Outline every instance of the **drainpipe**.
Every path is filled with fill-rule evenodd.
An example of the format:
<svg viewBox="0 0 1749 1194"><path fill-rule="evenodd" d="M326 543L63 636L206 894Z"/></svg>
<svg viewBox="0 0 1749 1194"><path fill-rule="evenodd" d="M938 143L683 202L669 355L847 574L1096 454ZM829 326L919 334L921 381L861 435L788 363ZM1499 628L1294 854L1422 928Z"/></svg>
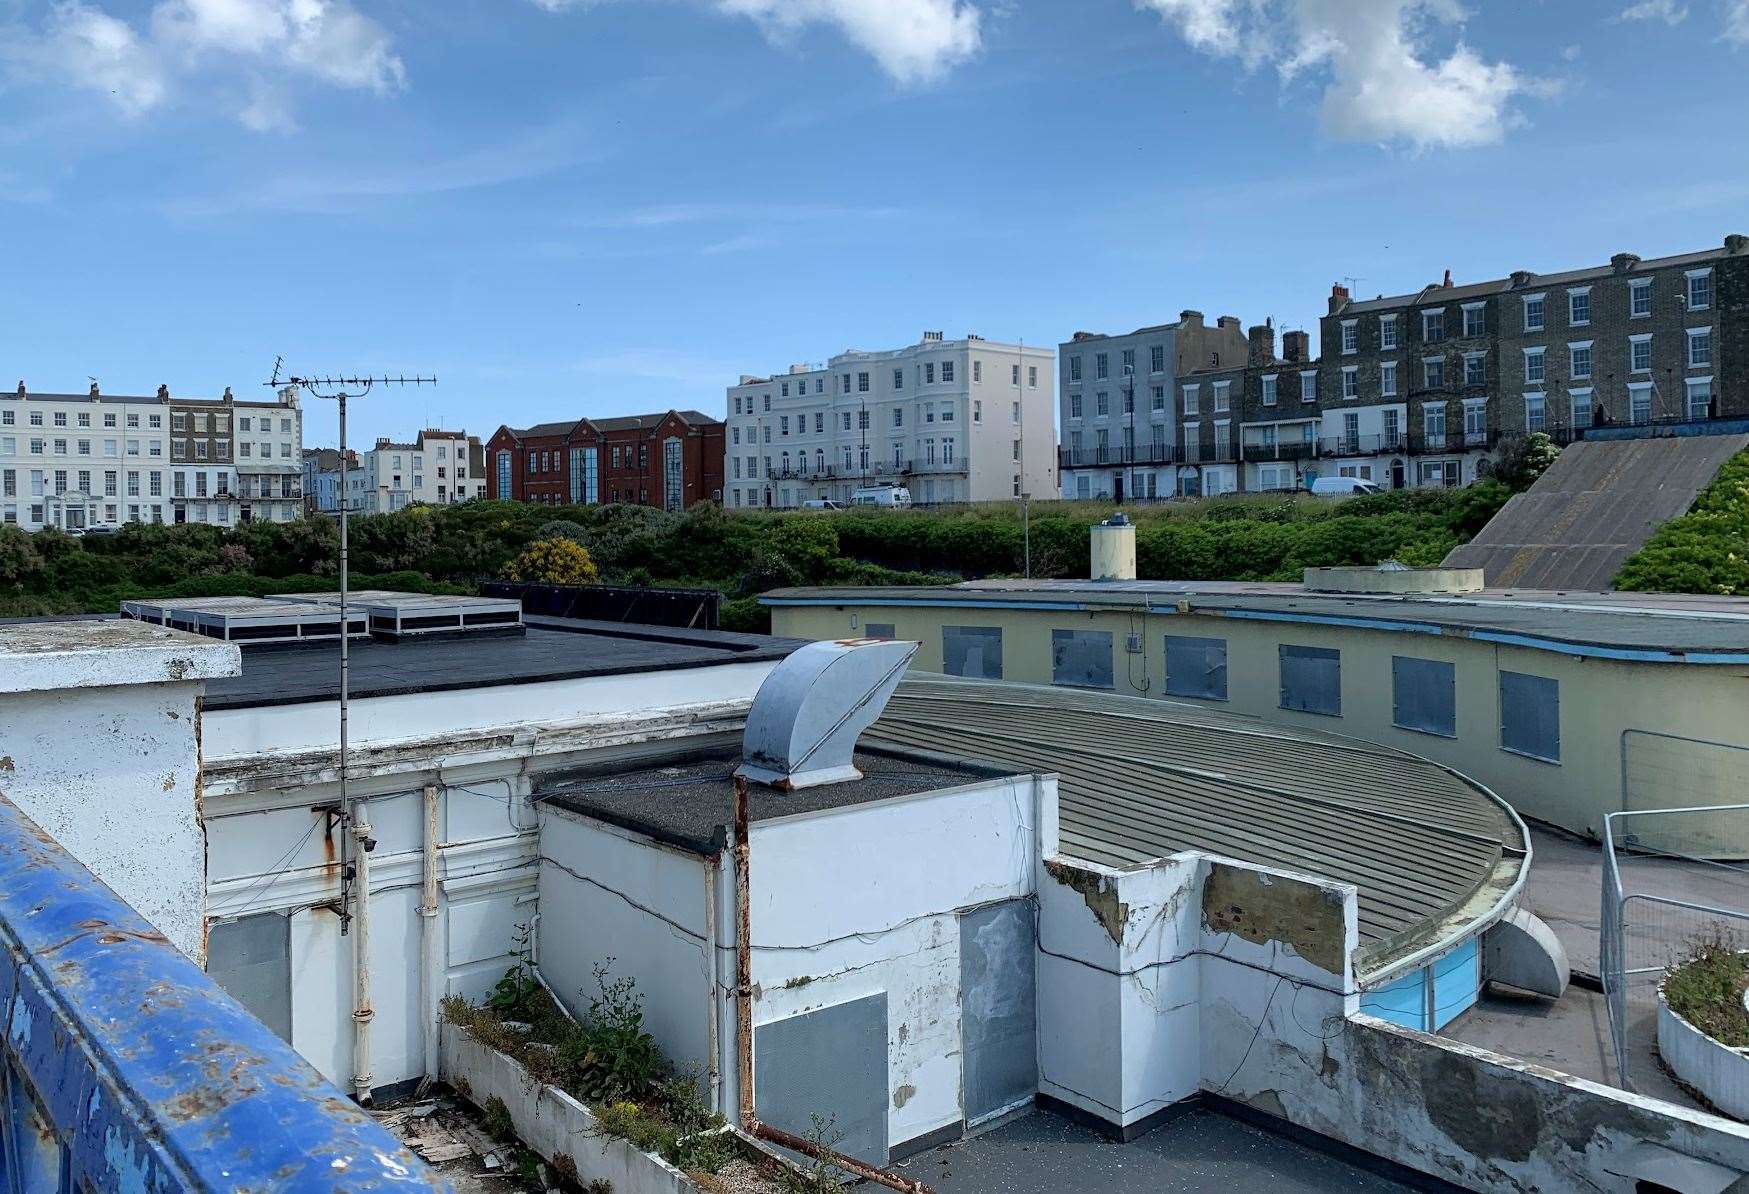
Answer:
<svg viewBox="0 0 1749 1194"><path fill-rule="evenodd" d="M355 1101L368 1106L372 1100L370 1029L372 1018L369 948L370 938L370 853L375 844L368 818L368 801L359 801L354 806L352 825L354 840L354 900L353 949L354 993L353 1090Z"/></svg>
<svg viewBox="0 0 1749 1194"><path fill-rule="evenodd" d="M742 1129L750 1136L826 1162L855 1177L907 1194L935 1194L926 1184L872 1166L860 1160L760 1122L755 1113L752 1013L748 782L743 775L734 776L734 843L736 914L736 991L739 1113Z"/></svg>
<svg viewBox="0 0 1749 1194"><path fill-rule="evenodd" d="M707 944L707 970L709 986L708 1009L708 1037L710 1106L713 1111L721 1113L721 1067L719 1009L720 974L717 920L718 881L720 874L720 855L714 854L709 858L705 873L705 936Z"/></svg>
<svg viewBox="0 0 1749 1194"><path fill-rule="evenodd" d="M427 784L423 789L424 829L422 847L422 889L418 914L420 918L420 954L419 1003L422 1027L423 1069L422 1087L438 1079L439 1051L436 960L438 900L438 791L436 786Z"/></svg>

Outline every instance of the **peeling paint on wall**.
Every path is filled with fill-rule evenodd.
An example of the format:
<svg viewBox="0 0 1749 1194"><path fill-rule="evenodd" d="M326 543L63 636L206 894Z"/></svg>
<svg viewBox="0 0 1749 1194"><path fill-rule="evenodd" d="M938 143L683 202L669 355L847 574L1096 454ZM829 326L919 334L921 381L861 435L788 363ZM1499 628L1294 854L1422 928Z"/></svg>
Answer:
<svg viewBox="0 0 1749 1194"><path fill-rule="evenodd" d="M1266 874L1251 870L1218 865L1211 867L1203 889L1203 925L1212 932L1232 934L1254 944L1263 945L1273 941L1291 946L1299 956L1331 974L1343 974L1345 961L1343 935L1331 927L1343 924L1340 893L1303 883L1275 882Z"/></svg>
<svg viewBox="0 0 1749 1194"><path fill-rule="evenodd" d="M1129 913L1129 905L1118 899L1115 884L1110 878L1057 859L1046 859L1043 864L1048 873L1060 883L1078 892L1096 919L1115 943L1121 944Z"/></svg>

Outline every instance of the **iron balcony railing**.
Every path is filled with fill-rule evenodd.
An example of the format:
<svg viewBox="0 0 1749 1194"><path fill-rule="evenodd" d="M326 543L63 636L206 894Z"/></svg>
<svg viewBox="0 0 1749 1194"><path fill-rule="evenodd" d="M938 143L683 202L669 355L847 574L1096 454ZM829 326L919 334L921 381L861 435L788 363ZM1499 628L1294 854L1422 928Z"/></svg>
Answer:
<svg viewBox="0 0 1749 1194"><path fill-rule="evenodd" d="M1388 435L1381 434L1369 435L1356 434L1324 438L1320 440L1320 450L1322 455L1350 456L1401 453L1408 451L1408 437L1402 434Z"/></svg>
<svg viewBox="0 0 1749 1194"><path fill-rule="evenodd" d="M1241 447L1243 460L1250 462L1311 459L1318 455L1318 441L1314 439L1298 440L1278 440L1268 442L1246 442Z"/></svg>

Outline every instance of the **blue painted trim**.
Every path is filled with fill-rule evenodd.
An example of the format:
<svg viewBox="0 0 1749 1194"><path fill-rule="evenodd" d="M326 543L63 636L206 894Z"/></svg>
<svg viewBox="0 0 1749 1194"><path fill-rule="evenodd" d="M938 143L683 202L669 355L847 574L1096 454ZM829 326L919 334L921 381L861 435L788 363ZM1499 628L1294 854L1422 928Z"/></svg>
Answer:
<svg viewBox="0 0 1749 1194"><path fill-rule="evenodd" d="M47 1119L47 1134L7 1121L4 1141L32 1140L32 1158L0 1147L0 1187L9 1168L44 1159L59 1168L59 1189L165 1194L171 1191L452 1191L450 1185L347 1099L9 801L0 796L0 1080L14 1097L0 1105L8 1121L28 1091Z"/></svg>
<svg viewBox="0 0 1749 1194"><path fill-rule="evenodd" d="M1564 641L1504 631L1395 620L1334 615L1196 607L1184 612L1191 616L1306 624L1317 624L1475 640L1581 657L1637 662L1749 666L1749 652L1707 651L1684 652L1639 648L1621 648ZM1119 607L1072 602L985 600L969 597L946 598L886 597L800 598L760 596L759 603L768 607L851 606L886 608L903 607L1127 613ZM1144 604L1144 613L1165 616L1181 614L1175 606Z"/></svg>
<svg viewBox="0 0 1749 1194"><path fill-rule="evenodd" d="M959 598L775 598L761 595L758 599L760 604L768 606L835 606L978 608L1044 610L1074 612L1099 611L1104 608L1077 602L1014 601L983 601Z"/></svg>

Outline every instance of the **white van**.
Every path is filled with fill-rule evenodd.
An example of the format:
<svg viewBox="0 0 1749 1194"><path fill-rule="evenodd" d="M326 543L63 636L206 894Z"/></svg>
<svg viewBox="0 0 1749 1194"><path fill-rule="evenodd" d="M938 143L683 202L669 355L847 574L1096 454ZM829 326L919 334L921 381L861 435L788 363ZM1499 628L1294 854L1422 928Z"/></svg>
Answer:
<svg viewBox="0 0 1749 1194"><path fill-rule="evenodd" d="M825 498L805 500L802 504L802 509L811 509L833 511L844 509L844 505L836 500Z"/></svg>
<svg viewBox="0 0 1749 1194"><path fill-rule="evenodd" d="M1355 496L1365 494L1376 494L1381 492L1381 488L1372 481L1356 477L1335 476L1313 478L1308 491L1315 495L1326 496Z"/></svg>
<svg viewBox="0 0 1749 1194"><path fill-rule="evenodd" d="M861 487L853 491L850 502L851 506L872 506L892 508L909 508L913 502L908 488L904 486L882 485L881 486Z"/></svg>

